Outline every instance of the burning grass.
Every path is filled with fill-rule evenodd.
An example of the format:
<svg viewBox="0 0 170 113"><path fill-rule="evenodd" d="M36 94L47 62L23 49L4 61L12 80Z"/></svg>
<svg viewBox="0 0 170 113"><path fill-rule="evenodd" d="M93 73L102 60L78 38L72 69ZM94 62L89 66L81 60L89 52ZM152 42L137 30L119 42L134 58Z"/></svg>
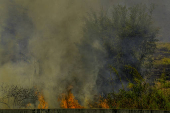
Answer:
<svg viewBox="0 0 170 113"><path fill-rule="evenodd" d="M62 98L59 98L61 108L85 108L79 104L78 101L79 100L76 100L74 96L71 92L71 89L69 92L68 90L68 94L63 93L61 97Z"/></svg>
<svg viewBox="0 0 170 113"><path fill-rule="evenodd" d="M38 97L39 105L38 104L38 109L48 109L48 104L45 100L43 94L41 93L36 92L36 93Z"/></svg>
<svg viewBox="0 0 170 113"><path fill-rule="evenodd" d="M122 109L150 109L165 110L169 110L170 106L170 98L169 94L170 92L169 81L167 81L164 83L164 79L162 75L162 77L156 81L154 86L150 86L148 83L140 81L135 79L137 83L135 84L130 82L128 88L131 90L127 91L123 90L125 89L119 89L121 90L117 93L109 93L106 98L103 98L103 97L99 95L99 96L96 95L93 101L89 101L88 108L103 108L107 109L111 108ZM80 105L78 101L79 100L76 100L72 92L72 87L64 93L58 98L58 100L60 103L60 107L63 108L68 109L66 108L77 109L83 109L87 107L85 107ZM39 106L38 104L38 109L48 109L48 103L46 102L42 93L37 93L36 91L36 95L38 96ZM28 109L31 105L31 103L28 103L27 105ZM168 83L168 86L164 87L164 85L165 84Z"/></svg>
<svg viewBox="0 0 170 113"><path fill-rule="evenodd" d="M72 92L71 93L71 89L69 89L67 93L63 93L62 95L58 100L60 103L60 107L63 108L70 108L74 109L77 108L82 109L86 107L81 106L78 102L78 100L76 100ZM95 103L97 102L90 103L89 101L89 107L92 108L109 108L108 103L107 105L107 100L106 99L102 99L102 98L100 95L99 102ZM95 104L98 106L93 105Z"/></svg>

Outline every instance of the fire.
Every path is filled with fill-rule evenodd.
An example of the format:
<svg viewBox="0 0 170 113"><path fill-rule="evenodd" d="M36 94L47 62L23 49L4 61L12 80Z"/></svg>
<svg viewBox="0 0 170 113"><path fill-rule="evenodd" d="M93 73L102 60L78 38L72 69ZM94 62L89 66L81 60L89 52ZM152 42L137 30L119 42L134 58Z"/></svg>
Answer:
<svg viewBox="0 0 170 113"><path fill-rule="evenodd" d="M78 100L76 100L72 92L71 93L71 89L74 87L70 86L69 87L67 90L67 93L63 93L58 99L58 100L60 103L60 107L63 108L71 108L73 109L78 108L82 109L80 108L86 108L82 106L78 103ZM109 108L109 104L108 106L107 101L106 99L102 99L101 95L94 104L90 104L89 102L89 107L96 108L96 107L103 108ZM38 97L39 102L38 109L48 109L48 104L45 100L43 94L38 92L35 92L35 93ZM31 103L28 103L27 106L27 108L31 106Z"/></svg>
<svg viewBox="0 0 170 113"><path fill-rule="evenodd" d="M83 107L79 104L77 100L75 100L73 94L71 93L69 94L68 95L68 96L64 94L62 95L61 104L60 103L61 108L85 108Z"/></svg>
<svg viewBox="0 0 170 113"><path fill-rule="evenodd" d="M105 100L103 97L95 95L95 97L93 101L89 102L88 103L90 108L109 108L108 102L106 98Z"/></svg>
<svg viewBox="0 0 170 113"><path fill-rule="evenodd" d="M108 106L107 101L105 98L104 101L100 101L99 106L102 108L109 108L109 104Z"/></svg>
<svg viewBox="0 0 170 113"><path fill-rule="evenodd" d="M78 103L78 100L76 100L72 92L71 93L71 89L69 89L68 92L68 94L63 93L61 97L62 98L59 98L60 103L60 107L63 108L74 108L72 109L77 108L86 108L82 106ZM106 99L102 100L100 98L99 103L96 103L98 107L99 106L101 108L109 108L109 104L108 106L107 101Z"/></svg>
<svg viewBox="0 0 170 113"><path fill-rule="evenodd" d="M67 96L64 92L61 97L62 98L59 98L61 108L85 108L83 107L78 103L78 99L77 101L74 96L71 92L71 89L69 90Z"/></svg>
<svg viewBox="0 0 170 113"><path fill-rule="evenodd" d="M48 109L48 104L44 99L44 98L43 94L39 93L36 92L36 93L38 96L39 103L38 108L39 109Z"/></svg>
<svg viewBox="0 0 170 113"><path fill-rule="evenodd" d="M28 103L26 106L26 108L30 108L32 106L31 103Z"/></svg>

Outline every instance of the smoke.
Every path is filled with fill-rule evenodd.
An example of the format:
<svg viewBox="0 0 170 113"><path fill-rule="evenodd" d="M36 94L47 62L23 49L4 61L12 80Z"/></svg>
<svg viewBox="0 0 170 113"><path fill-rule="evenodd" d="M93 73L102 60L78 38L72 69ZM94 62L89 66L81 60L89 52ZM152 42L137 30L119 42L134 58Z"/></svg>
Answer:
<svg viewBox="0 0 170 113"><path fill-rule="evenodd" d="M0 46L0 67L1 83L3 82L9 85L16 85L24 87L31 87L36 86L43 94L45 98L49 105L49 108L59 108L59 103L56 98L65 91L69 85L73 85L73 94L80 100L83 105L86 105L86 100L91 99L95 93L94 87L96 83L97 75L99 70L97 66L95 67L97 62L86 64L89 66L88 69L83 68L83 66L86 61L82 61L77 47L75 43L81 42L83 21L83 17L85 17L88 12L92 10L97 11L100 6L99 1L95 0L91 1L91 0L82 1L84 0L52 0L48 1L44 0L29 0L25 1L21 0L1 0L0 4L1 12L1 17L0 21L1 23L0 30L1 34L0 41L1 45Z"/></svg>
<svg viewBox="0 0 170 113"><path fill-rule="evenodd" d="M94 86L97 74L96 72L92 73L86 73L95 70L92 68L86 72L84 69L77 67L82 65L82 62L80 62L78 51L75 43L78 43L80 40L82 35L81 28L83 24L82 20L88 10L88 5L94 4L95 6L99 4L93 0L93 3L88 1L84 2L76 0L75 1L63 0L58 1L52 1L49 3L43 0L40 4L38 1L34 1L29 7L30 11L29 14L35 26L35 33L32 38L29 42L29 46L31 53L36 59L36 61L39 66L39 73L37 74L35 83L38 89L42 89L48 103L51 108L55 108L60 105L57 101L57 97L65 90L66 90L69 85L73 85L74 91L78 92L74 95L80 98L80 101L84 101L87 97L89 100L92 93L92 88ZM87 6L85 5L83 4L87 4ZM79 94L82 93L82 95Z"/></svg>
<svg viewBox="0 0 170 113"><path fill-rule="evenodd" d="M32 30L33 27L31 22L27 16L25 14L25 9L20 7L19 5L15 5L14 2L2 0L0 4L0 8L1 8L0 12L1 16L0 21L1 24L0 29L0 75L0 83L4 83L10 85L19 85L25 87L31 87L30 81L33 73L33 66L30 62L27 54L27 49L26 47L28 42L29 34L31 34ZM24 80L24 85L23 83Z"/></svg>
<svg viewBox="0 0 170 113"><path fill-rule="evenodd" d="M4 83L10 85L15 85L27 88L31 88L35 86L38 90L42 92L50 108L59 108L58 96L67 90L71 84L73 87L73 95L79 100L82 105L86 107L87 101L92 99L95 94L111 91L113 87L110 87L109 80L106 84L106 79L114 75L109 73L111 72L101 66L106 67L107 62L105 62L106 53L101 46L101 42L94 37L93 38L83 39L83 35L84 19L91 10L98 12L104 2L105 4L118 3L118 1L111 1L107 3L103 1L93 0L49 0L51 1L43 0L0 0L0 15L1 13L0 23L0 83ZM116 85L117 90L121 87L121 83ZM80 49L78 45L82 45L85 49ZM90 42L90 45L84 41ZM0 105L1 108L5 107ZM1 92L0 95L4 95Z"/></svg>
<svg viewBox="0 0 170 113"><path fill-rule="evenodd" d="M153 17L155 21L156 21L158 26L160 26L161 29L160 34L157 38L162 42L170 42L169 33L170 22L169 21L170 15L169 17L170 10L169 6L170 2L169 0L160 0L162 1L158 0L100 0L103 5L104 9L107 10L109 14L111 14L112 6L115 5L119 4L128 6L132 6L136 4L140 4L140 3L148 5L146 6L151 6L149 5L154 4L155 6L155 8L153 12Z"/></svg>

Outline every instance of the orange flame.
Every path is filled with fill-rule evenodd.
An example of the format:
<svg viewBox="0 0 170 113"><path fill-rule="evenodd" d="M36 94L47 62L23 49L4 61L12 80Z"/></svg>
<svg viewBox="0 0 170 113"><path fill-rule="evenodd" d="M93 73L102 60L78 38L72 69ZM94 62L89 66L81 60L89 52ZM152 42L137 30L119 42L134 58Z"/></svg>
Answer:
<svg viewBox="0 0 170 113"><path fill-rule="evenodd" d="M31 103L29 103L26 105L26 109L27 108L31 107Z"/></svg>
<svg viewBox="0 0 170 113"><path fill-rule="evenodd" d="M43 94L39 93L36 92L36 93L38 96L39 103L38 108L39 109L48 109L48 104L44 99L44 98Z"/></svg>
<svg viewBox="0 0 170 113"><path fill-rule="evenodd" d="M67 92L68 92L68 94L64 93L61 95L62 96L58 98L58 101L60 101L60 107L63 108L73 108L71 109L80 108L86 108L82 106L78 103L78 100L76 100L72 92L71 93L72 86L69 86L69 88ZM42 93L35 92L38 97L39 102L38 109L48 109L48 103L46 102ZM96 104L96 105L101 108L109 108L109 104L108 106L107 101L106 99L102 99L100 95L99 101L94 103ZM31 103L29 103L28 102L27 107L31 106ZM92 107L90 103L88 104Z"/></svg>
<svg viewBox="0 0 170 113"><path fill-rule="evenodd" d="M109 108L109 104L108 106L107 101L105 98L103 101L100 101L99 106L102 108Z"/></svg>
<svg viewBox="0 0 170 113"><path fill-rule="evenodd" d="M92 101L88 102L90 108L109 108L108 102L106 98L105 100L103 97L95 95L95 99Z"/></svg>
<svg viewBox="0 0 170 113"><path fill-rule="evenodd" d="M83 107L77 102L79 101L73 98L75 98L73 94L72 95L71 90L69 90L68 93L68 95L67 95L63 93L61 98L59 98L61 108L85 108Z"/></svg>

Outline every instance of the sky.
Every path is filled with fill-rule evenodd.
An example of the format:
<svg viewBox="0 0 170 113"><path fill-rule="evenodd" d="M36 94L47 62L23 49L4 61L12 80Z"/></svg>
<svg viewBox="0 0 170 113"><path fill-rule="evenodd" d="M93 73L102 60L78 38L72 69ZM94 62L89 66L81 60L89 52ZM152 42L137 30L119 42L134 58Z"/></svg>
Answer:
<svg viewBox="0 0 170 113"><path fill-rule="evenodd" d="M156 6L154 11L153 14L154 19L157 25L157 26L161 28L160 31L159 35L158 37L159 41L164 42L170 42L170 35L169 37L170 33L169 31L170 29L170 20L169 22L170 16L170 0L101 0L101 3L104 8L105 9L109 11L110 11L113 5L118 5L116 4L131 6L135 4L139 4L140 3L145 4L149 6L151 4L155 4L155 6Z"/></svg>

